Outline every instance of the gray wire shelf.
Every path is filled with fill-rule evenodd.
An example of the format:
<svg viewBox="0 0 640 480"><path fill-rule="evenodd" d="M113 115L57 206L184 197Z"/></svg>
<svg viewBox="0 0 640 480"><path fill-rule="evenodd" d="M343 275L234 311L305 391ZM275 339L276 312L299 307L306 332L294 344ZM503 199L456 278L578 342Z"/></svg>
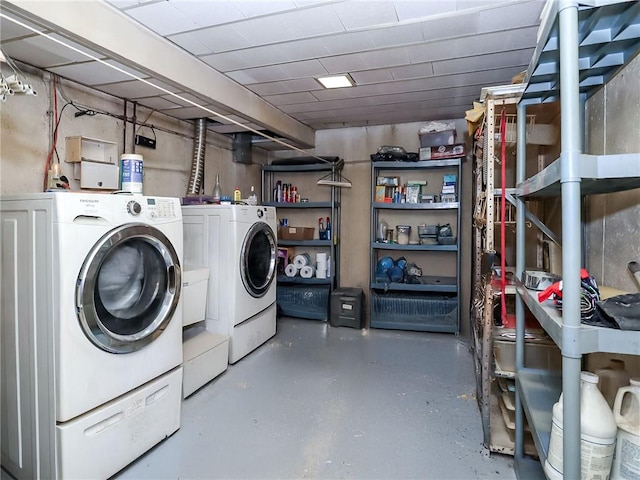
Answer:
<svg viewBox="0 0 640 480"><path fill-rule="evenodd" d="M318 247L329 247L333 244L331 240L284 240L278 239L278 246L297 246Z"/></svg>
<svg viewBox="0 0 640 480"><path fill-rule="evenodd" d="M331 208L332 205L330 201L324 202L264 202L263 205L266 206L270 206L278 208L305 209L314 208ZM336 207L339 207L339 202L335 202Z"/></svg>
<svg viewBox="0 0 640 480"><path fill-rule="evenodd" d="M389 203L377 202L372 204L372 208L381 209L404 210L451 210L459 208L459 202L450 202L428 203Z"/></svg>
<svg viewBox="0 0 640 480"><path fill-rule="evenodd" d="M438 244L430 245L414 245L410 244L406 245L396 244L383 243L379 242L371 242L371 249L384 250L391 250L414 251L457 251L458 247L456 244L452 245L442 245Z"/></svg>
<svg viewBox="0 0 640 480"><path fill-rule="evenodd" d="M590 95L603 85L626 63L640 51L640 2L635 1L615 3L594 0L579 2L586 5L579 6L578 21L579 90L581 94ZM540 38L547 41L541 41L536 48L525 77L526 88L520 101L526 104L541 103L559 100L560 85L560 52L558 10L559 2L552 2L550 11L540 27Z"/></svg>
<svg viewBox="0 0 640 480"><path fill-rule="evenodd" d="M579 343L575 346L580 354L603 352L636 355L640 352L640 331L632 331L586 325L581 325L579 332ZM563 324L561 312L555 308L550 300L542 303L538 302L536 296L538 292L530 290L519 284L517 290L522 299L538 320L544 329L558 346L563 346L562 338L563 334Z"/></svg>

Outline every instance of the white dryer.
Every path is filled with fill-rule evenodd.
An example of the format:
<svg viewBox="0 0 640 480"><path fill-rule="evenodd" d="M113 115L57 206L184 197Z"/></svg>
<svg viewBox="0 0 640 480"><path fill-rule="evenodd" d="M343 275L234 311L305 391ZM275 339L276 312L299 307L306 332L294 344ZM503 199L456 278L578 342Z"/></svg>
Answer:
<svg viewBox="0 0 640 480"><path fill-rule="evenodd" d="M109 477L179 428L182 375L182 310L180 302L182 245L182 224L179 200L170 198L58 192L4 197L0 203L2 246L1 254L3 378L12 378L2 389L2 425L2 436L2 465L17 478L86 478Z"/></svg>
<svg viewBox="0 0 640 480"><path fill-rule="evenodd" d="M276 295L277 221L274 207L239 205L183 205L185 263L208 266L210 270L207 300L206 319L207 329L229 337L229 362L234 363L271 338L276 333Z"/></svg>

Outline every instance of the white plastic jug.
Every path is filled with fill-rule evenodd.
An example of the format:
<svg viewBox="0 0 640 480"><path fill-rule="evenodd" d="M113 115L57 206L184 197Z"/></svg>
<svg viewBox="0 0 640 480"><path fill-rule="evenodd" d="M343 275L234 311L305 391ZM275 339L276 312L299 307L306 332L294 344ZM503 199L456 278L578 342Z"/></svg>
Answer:
<svg viewBox="0 0 640 480"><path fill-rule="evenodd" d="M634 480L640 478L640 378L632 378L629 386L620 388L616 396L613 411L618 428L616 448L614 456L611 480Z"/></svg>
<svg viewBox="0 0 640 480"><path fill-rule="evenodd" d="M589 372L581 372L581 402L580 407L581 429L581 480L596 480L609 478L613 457L616 437L617 427L613 414L601 392L597 389L598 376ZM553 479L563 479L563 394L553 407L552 424L548 456L543 468L548 478Z"/></svg>
<svg viewBox="0 0 640 480"><path fill-rule="evenodd" d="M595 371L595 373L599 378L598 387L605 398L610 408L613 408L614 402L619 388L629 385L630 375L625 369L625 365L624 361L617 359L611 359L606 367Z"/></svg>

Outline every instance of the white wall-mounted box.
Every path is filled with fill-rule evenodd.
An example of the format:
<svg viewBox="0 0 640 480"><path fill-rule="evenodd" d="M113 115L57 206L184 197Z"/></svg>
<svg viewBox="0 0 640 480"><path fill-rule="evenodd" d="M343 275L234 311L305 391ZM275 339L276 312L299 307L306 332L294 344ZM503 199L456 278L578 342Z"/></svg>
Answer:
<svg viewBox="0 0 640 480"><path fill-rule="evenodd" d="M80 187L83 189L108 190L117 190L119 187L119 166L111 164L87 161L82 161L74 164L74 178L80 181Z"/></svg>
<svg viewBox="0 0 640 480"><path fill-rule="evenodd" d="M117 165L119 159L116 142L79 136L73 137L66 137L65 154L65 161L69 163L78 163L84 160L88 161L111 164Z"/></svg>

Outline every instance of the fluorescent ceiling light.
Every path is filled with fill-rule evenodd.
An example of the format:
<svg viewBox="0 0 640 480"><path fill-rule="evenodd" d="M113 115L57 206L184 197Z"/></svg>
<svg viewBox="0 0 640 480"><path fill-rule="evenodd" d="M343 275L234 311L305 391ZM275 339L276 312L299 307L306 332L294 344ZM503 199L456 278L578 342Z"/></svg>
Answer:
<svg viewBox="0 0 640 480"><path fill-rule="evenodd" d="M325 88L332 88L351 87L355 85L355 83L349 75L345 74L346 75L341 75L322 77L317 78L318 82Z"/></svg>

